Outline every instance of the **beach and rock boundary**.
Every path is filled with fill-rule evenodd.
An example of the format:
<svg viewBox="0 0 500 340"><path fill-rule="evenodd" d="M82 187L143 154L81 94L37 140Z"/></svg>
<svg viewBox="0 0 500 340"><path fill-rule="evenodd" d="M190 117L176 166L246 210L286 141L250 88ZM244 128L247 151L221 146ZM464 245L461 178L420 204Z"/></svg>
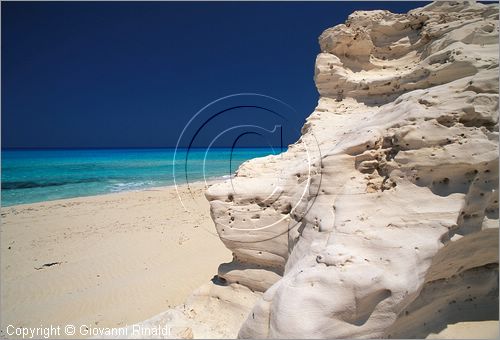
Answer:
<svg viewBox="0 0 500 340"><path fill-rule="evenodd" d="M319 38L321 53L317 56L314 77L320 96L317 107L304 124L301 138L283 154L255 159L242 165L233 179L210 187L206 193L217 231L222 241L233 253L233 261L220 265L217 280L195 292L182 309L168 311L154 320L183 320L194 337L287 338L396 338L444 336L475 322L498 319L498 54L498 5L466 2L436 2L402 15L385 11L358 11L351 14L345 23L325 30ZM497 334L498 329L482 326L468 333L478 337ZM318 144L320 149L312 153L307 144ZM225 318L237 314L239 318Z"/></svg>

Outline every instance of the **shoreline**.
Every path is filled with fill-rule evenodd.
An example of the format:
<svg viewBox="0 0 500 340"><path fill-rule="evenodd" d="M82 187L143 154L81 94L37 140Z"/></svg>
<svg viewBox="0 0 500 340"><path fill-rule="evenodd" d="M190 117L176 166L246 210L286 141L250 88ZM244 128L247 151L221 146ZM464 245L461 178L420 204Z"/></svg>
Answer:
<svg viewBox="0 0 500 340"><path fill-rule="evenodd" d="M89 198L126 193L131 193L147 191L158 191L171 189L177 187L185 187L188 185L184 183L185 184L176 184L157 186L147 187L139 189L134 189L97 194L71 197L40 201L28 203L22 203L11 205L5 206L1 205L0 209L4 209L20 207L29 205L42 204L52 202ZM218 182L223 181L229 179L228 174L223 176L211 177L205 181L206 180L200 180L194 181L189 183L189 186L198 186L202 184L209 186Z"/></svg>
<svg viewBox="0 0 500 340"><path fill-rule="evenodd" d="M185 185L178 186L180 196L190 198L183 203L189 211L183 209L174 186L168 186L16 205L1 208L1 297L2 331L9 324L19 327L39 327L41 322L46 325L91 325L95 327L121 327L142 321L184 302L194 289L210 281L217 272L218 265L231 260L231 253L218 238L210 216L208 201L204 198L205 181L190 183L191 194Z"/></svg>

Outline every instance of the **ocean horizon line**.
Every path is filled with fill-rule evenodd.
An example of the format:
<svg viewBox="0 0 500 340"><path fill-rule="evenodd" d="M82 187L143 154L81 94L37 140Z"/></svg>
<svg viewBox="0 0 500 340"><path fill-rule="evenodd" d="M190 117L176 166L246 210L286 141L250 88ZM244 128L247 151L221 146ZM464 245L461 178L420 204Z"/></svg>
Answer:
<svg viewBox="0 0 500 340"><path fill-rule="evenodd" d="M167 149L172 150L179 149L177 150L198 149L207 149L208 146L204 147L4 147L0 148L0 151L36 151L38 150L43 151L47 150L51 151L62 150L149 150L154 149L163 150ZM280 149L280 148L284 150L288 147L280 146L259 146L223 147L215 147L211 146L210 149L222 150L239 149Z"/></svg>
<svg viewBox="0 0 500 340"><path fill-rule="evenodd" d="M6 206L65 198L87 196L111 192L119 192L151 187L170 185L176 182L193 181L222 176L233 175L242 163L253 158L279 154L287 150L281 147L239 148L219 147L221 148L127 148L113 149L109 148L79 149L4 149L2 154L1 171L2 206Z"/></svg>

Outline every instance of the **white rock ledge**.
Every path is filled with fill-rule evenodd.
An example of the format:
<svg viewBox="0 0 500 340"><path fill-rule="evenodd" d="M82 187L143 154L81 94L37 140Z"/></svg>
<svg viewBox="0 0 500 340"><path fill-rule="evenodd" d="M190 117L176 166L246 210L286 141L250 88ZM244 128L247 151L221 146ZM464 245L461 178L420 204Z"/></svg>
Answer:
<svg viewBox="0 0 500 340"><path fill-rule="evenodd" d="M450 329L464 329L475 321L498 320L498 176L499 4L478 4L470 2L437 2L404 14L394 14L387 11L359 11L351 14L345 23L326 30L319 38L321 52L316 59L315 80L320 96L317 107L304 124L301 138L284 153L245 162L231 181L211 186L206 194L211 206L211 214L221 239L234 255L232 263L221 265L215 281L197 289L185 304L143 322L142 326L174 325L170 338L399 338L445 336ZM467 328L468 337L481 337ZM457 328L446 326L463 321Z"/></svg>
<svg viewBox="0 0 500 340"><path fill-rule="evenodd" d="M234 254L233 262L220 267L218 276L228 284L243 285L256 292L263 292L239 330L239 338L335 338L424 337L456 322L498 319L498 95L499 89L498 4L453 3L437 2L401 15L385 11L361 11L351 14L346 23L326 30L319 38L321 52L316 59L315 80L320 96L317 107L305 123L301 139L281 155L255 159L242 165L233 180L210 187L206 195L211 205L211 212L221 239Z"/></svg>

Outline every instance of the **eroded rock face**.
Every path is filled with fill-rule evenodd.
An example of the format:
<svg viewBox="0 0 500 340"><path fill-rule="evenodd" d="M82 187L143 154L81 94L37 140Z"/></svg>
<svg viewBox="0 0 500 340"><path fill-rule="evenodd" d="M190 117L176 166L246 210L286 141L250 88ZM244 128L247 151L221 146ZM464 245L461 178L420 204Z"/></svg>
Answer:
<svg viewBox="0 0 500 340"><path fill-rule="evenodd" d="M207 193L217 230L223 242L234 254L233 262L219 267L219 277L227 283L238 283L263 294L240 329L239 338L274 338L421 337L437 331L450 321L498 319L498 95L499 89L498 4L438 3L401 14L379 11L353 13L344 24L326 30L319 38L321 52L316 59L315 80L320 96L318 105L305 124L301 139L281 155L255 159L242 165L234 179L211 187Z"/></svg>

